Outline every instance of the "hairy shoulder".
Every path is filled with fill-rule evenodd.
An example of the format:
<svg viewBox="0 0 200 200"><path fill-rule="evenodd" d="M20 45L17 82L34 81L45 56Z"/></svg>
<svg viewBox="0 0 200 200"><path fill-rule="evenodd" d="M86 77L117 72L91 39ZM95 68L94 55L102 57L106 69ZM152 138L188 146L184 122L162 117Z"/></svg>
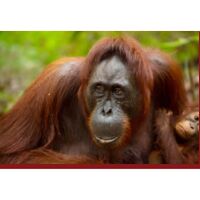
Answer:
<svg viewBox="0 0 200 200"><path fill-rule="evenodd" d="M62 76L60 77L64 76L73 75L73 73L78 73L82 65L84 58L80 57L65 57L63 58L62 58L53 62L47 66L41 75L42 76L49 74L50 75L55 74L53 75Z"/></svg>

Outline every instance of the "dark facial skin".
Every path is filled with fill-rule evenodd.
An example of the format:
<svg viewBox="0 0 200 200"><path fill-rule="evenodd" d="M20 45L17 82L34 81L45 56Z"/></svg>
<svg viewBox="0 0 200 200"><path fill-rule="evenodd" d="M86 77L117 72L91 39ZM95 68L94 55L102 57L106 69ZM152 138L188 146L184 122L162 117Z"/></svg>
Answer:
<svg viewBox="0 0 200 200"><path fill-rule="evenodd" d="M199 112L197 111L193 112L192 112L183 117L182 118L181 120L177 122L175 128L177 133L181 138L188 139L194 136L198 136L199 128Z"/></svg>
<svg viewBox="0 0 200 200"><path fill-rule="evenodd" d="M136 110L137 101L137 91L134 82L131 78L127 67L122 62L118 57L114 56L113 57L106 59L96 66L93 72L86 91L86 101L89 112L90 112L89 125L93 138L98 144L104 145L111 146L116 143L123 138L124 134L127 130L126 129L127 124L134 115Z"/></svg>

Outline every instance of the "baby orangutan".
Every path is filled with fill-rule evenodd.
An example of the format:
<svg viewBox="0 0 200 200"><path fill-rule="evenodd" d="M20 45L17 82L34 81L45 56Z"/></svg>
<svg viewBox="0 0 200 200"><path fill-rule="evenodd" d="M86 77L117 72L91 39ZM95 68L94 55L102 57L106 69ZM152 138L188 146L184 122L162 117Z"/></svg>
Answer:
<svg viewBox="0 0 200 200"><path fill-rule="evenodd" d="M198 149L199 115L199 110L197 105L196 107L188 108L179 116L175 116L171 113L168 113L164 110L160 110L156 113L155 132L156 141L154 146L154 150L151 153L149 157L149 163L156 164L166 163L169 164L198 164Z"/></svg>

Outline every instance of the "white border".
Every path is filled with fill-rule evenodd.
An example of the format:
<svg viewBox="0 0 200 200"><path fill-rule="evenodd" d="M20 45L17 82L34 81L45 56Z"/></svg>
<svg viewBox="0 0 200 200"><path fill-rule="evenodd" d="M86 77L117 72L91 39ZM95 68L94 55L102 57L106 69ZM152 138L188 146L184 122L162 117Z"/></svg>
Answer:
<svg viewBox="0 0 200 200"><path fill-rule="evenodd" d="M108 199L113 200L146 199L160 200L181 199L181 200L198 199L199 195L199 190L200 170L194 170L147 170L142 169L126 170L78 170L76 169L72 170L66 169L68 170L23 170L17 169L19 170L0 170L0 177L1 199L5 200L9 199L32 200L46 199L51 200L60 199L81 200L85 199L88 200L104 200Z"/></svg>
<svg viewBox="0 0 200 200"><path fill-rule="evenodd" d="M199 4L198 0L168 0L164 1L160 0L112 0L58 0L13 0L0 0L0 30L113 30L161 30L187 30L196 31L200 30L200 19Z"/></svg>

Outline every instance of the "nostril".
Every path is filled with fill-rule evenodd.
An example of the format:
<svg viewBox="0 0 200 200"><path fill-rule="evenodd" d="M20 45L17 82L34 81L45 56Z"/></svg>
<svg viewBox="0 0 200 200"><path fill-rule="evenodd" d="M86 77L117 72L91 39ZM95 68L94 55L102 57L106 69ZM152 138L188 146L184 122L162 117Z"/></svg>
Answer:
<svg viewBox="0 0 200 200"><path fill-rule="evenodd" d="M112 113L112 109L108 109L108 110L103 109L102 112L103 115L111 115Z"/></svg>
<svg viewBox="0 0 200 200"><path fill-rule="evenodd" d="M102 111L103 115L108 115L112 114L112 106L110 101L109 101L105 102L105 104L103 106L102 110L103 112Z"/></svg>
<svg viewBox="0 0 200 200"><path fill-rule="evenodd" d="M194 129L194 127L191 123L190 125L190 128L193 129Z"/></svg>
<svg viewBox="0 0 200 200"><path fill-rule="evenodd" d="M104 117L106 113L105 112L103 108L102 112L101 112Z"/></svg>
<svg viewBox="0 0 200 200"><path fill-rule="evenodd" d="M107 111L107 114L112 114L112 110L111 109Z"/></svg>

